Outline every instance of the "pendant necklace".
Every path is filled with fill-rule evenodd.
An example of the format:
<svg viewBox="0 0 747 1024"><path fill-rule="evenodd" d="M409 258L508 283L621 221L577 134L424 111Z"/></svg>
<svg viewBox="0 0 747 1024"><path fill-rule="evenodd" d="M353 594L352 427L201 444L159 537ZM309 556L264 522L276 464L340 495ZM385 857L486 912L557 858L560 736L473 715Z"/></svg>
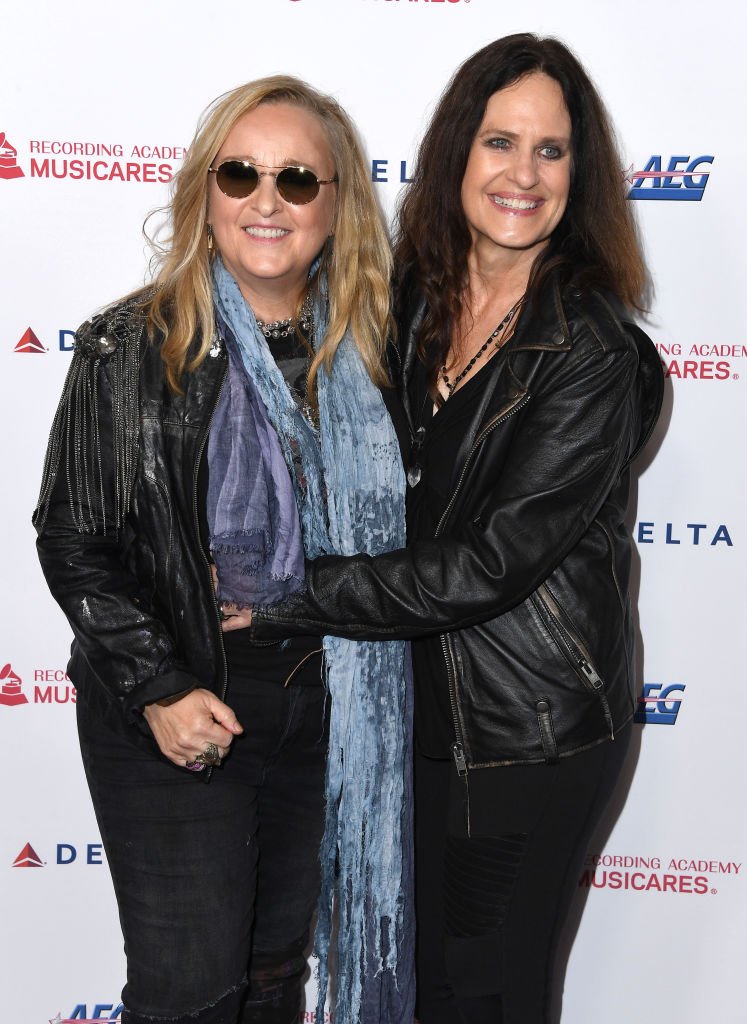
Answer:
<svg viewBox="0 0 747 1024"><path fill-rule="evenodd" d="M445 364L440 368L439 375L449 393L443 401L447 401L458 385L464 378L475 364L484 355L492 342L498 350L503 339L497 340L499 336L508 326L516 315L525 297L521 296L508 312L478 351L452 382L447 374ZM413 434L410 453L406 469L406 473L408 485L412 488L416 487L420 481L422 474L422 467L420 463L420 455L426 436L426 428L421 423ZM429 396L426 392L426 401Z"/></svg>

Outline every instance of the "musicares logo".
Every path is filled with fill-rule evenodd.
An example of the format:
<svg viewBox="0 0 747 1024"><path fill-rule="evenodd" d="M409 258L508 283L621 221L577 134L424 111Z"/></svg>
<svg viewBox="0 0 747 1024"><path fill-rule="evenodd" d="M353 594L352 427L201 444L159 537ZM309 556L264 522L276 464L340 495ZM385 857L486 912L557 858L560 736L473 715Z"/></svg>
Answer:
<svg viewBox="0 0 747 1024"><path fill-rule="evenodd" d="M27 843L15 859L12 866L15 868L40 868L44 866L44 863L29 842Z"/></svg>
<svg viewBox="0 0 747 1024"><path fill-rule="evenodd" d="M5 132L0 132L0 179L10 180L24 176L24 172L17 163L17 150L7 139Z"/></svg>

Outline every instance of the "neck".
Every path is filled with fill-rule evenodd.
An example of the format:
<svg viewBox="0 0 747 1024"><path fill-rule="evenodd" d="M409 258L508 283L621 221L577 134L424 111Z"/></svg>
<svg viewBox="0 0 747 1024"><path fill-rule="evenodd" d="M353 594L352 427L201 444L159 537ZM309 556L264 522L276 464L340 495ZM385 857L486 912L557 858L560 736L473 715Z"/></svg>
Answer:
<svg viewBox="0 0 747 1024"><path fill-rule="evenodd" d="M489 304L509 307L526 292L532 267L537 256L547 243L525 250L511 250L491 244L473 244L467 259L468 275L465 290L465 303L475 317Z"/></svg>
<svg viewBox="0 0 747 1024"><path fill-rule="evenodd" d="M240 284L240 291L252 310L256 318L268 323L289 318L293 316L297 308L305 282L305 277L304 282L297 287L289 288L286 283L280 287L257 290Z"/></svg>

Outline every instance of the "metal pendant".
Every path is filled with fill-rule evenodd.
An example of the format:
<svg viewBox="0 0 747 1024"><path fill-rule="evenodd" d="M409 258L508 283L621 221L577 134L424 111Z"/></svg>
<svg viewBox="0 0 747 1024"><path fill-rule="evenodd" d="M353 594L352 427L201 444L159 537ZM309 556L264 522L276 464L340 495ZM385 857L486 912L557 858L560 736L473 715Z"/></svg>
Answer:
<svg viewBox="0 0 747 1024"><path fill-rule="evenodd" d="M419 463L419 455L425 439L426 433L425 427L420 425L414 433L408 466L406 474L408 485L414 488L419 483L422 476L422 468Z"/></svg>

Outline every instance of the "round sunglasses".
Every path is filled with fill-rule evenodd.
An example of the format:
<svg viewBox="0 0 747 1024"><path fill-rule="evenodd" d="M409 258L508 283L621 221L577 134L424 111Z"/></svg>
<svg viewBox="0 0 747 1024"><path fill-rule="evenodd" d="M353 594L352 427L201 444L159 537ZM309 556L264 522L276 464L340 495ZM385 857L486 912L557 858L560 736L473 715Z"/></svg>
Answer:
<svg viewBox="0 0 747 1024"><path fill-rule="evenodd" d="M210 167L207 173L215 173L217 184L221 191L230 198L245 199L255 191L261 177L268 176L274 178L278 192L283 200L293 205L305 205L314 200L318 194L320 186L338 181L337 176L327 180L319 179L313 171L300 166L286 166L277 171L257 170L268 165L254 164L248 161L235 159L224 160L217 168Z"/></svg>

